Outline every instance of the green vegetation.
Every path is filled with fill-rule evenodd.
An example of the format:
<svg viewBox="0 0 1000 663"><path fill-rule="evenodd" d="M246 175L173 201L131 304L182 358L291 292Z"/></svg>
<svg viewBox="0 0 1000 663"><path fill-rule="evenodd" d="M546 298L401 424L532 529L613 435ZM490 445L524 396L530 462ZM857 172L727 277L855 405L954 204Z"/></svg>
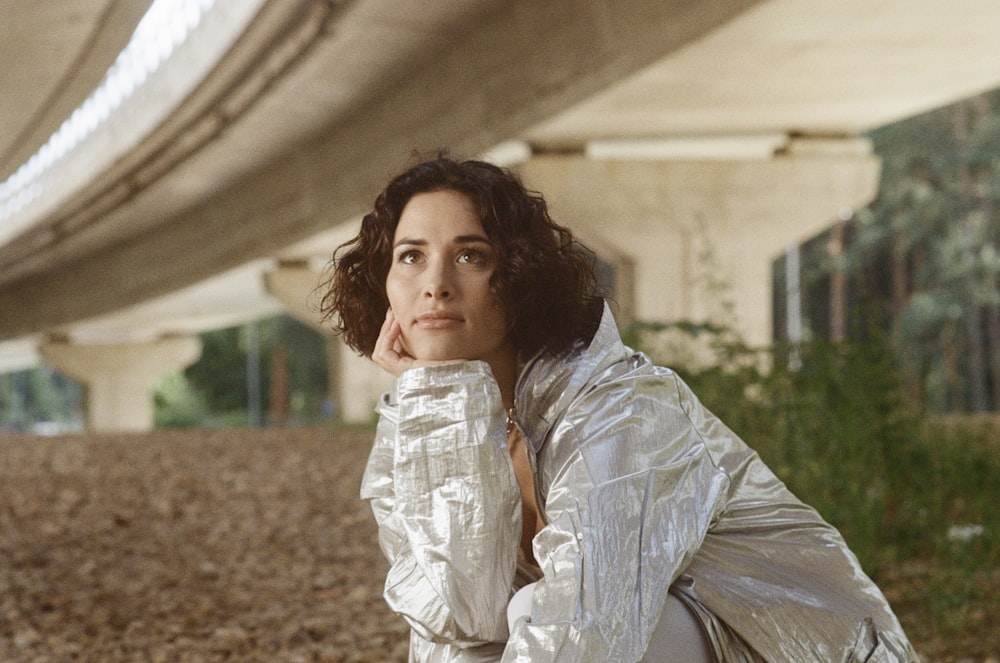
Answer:
<svg viewBox="0 0 1000 663"><path fill-rule="evenodd" d="M629 344L648 351L656 362L673 366L704 403L749 444L798 496L813 506L841 531L864 567L880 584L897 583L907 590L890 596L897 608L912 603L924 622L906 625L925 639L929 633L946 637L975 627L990 604L986 596L992 571L999 567L1000 495L1000 428L989 420L925 419L904 396L901 371L888 338L873 337L861 344L815 342L798 348L752 351L723 328L700 325L635 324L626 334ZM699 362L687 355L678 366L677 338L698 338ZM675 341L664 346L663 337Z"/></svg>
<svg viewBox="0 0 1000 663"><path fill-rule="evenodd" d="M848 330L874 311L883 319L882 329L891 336L901 367L905 396L930 414L1000 411L1000 214L1000 89L870 132L874 149L883 162L878 198L870 205L801 246L801 301L807 338L861 340ZM784 291L784 259L777 260L775 268L777 331L783 333Z"/></svg>
<svg viewBox="0 0 1000 663"><path fill-rule="evenodd" d="M201 333L203 351L200 360L184 371L166 376L154 387L155 423L158 428L309 424L330 420L334 414L328 401L327 372L327 339L289 316L279 315L240 326ZM79 431L85 427L85 388L45 366L12 373L0 374L0 432L25 432L50 433Z"/></svg>
<svg viewBox="0 0 1000 663"><path fill-rule="evenodd" d="M83 392L76 383L45 367L0 375L0 431L34 431L39 432L77 430L82 427Z"/></svg>
<svg viewBox="0 0 1000 663"><path fill-rule="evenodd" d="M288 316L276 316L241 326L206 332L200 335L203 346L201 359L181 373L169 376L158 384L155 393L156 427L227 426L305 424L316 423L330 418L327 383L326 338Z"/></svg>

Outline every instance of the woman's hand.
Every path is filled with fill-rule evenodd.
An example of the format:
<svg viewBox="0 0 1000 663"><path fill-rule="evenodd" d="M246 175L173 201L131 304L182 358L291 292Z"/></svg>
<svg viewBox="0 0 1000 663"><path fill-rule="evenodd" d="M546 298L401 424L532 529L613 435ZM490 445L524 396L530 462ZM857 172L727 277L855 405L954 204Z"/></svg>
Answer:
<svg viewBox="0 0 1000 663"><path fill-rule="evenodd" d="M419 367L462 362L462 359L444 360L420 360L413 357L403 348L401 334L401 326L391 309L389 309L372 353L372 360L380 367L397 377L407 370Z"/></svg>

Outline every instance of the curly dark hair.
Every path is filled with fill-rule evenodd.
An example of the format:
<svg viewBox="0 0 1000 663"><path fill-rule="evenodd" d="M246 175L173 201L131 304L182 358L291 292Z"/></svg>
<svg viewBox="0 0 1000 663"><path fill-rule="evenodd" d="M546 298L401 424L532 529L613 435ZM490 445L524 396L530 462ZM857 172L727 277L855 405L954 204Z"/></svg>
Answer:
<svg viewBox="0 0 1000 663"><path fill-rule="evenodd" d="M460 161L442 153L416 164L393 179L377 197L373 210L363 218L359 234L335 250L319 309L323 319L355 350L370 358L389 304L384 284L391 265L393 235L405 206L415 194L446 190L462 193L472 202L495 253L497 267L490 284L508 313L508 329L515 349L527 358L541 351L554 355L561 355L590 340L599 322L603 301L593 272L593 253L576 241L570 230L552 221L542 195L527 190L518 177L507 170L479 160Z"/></svg>

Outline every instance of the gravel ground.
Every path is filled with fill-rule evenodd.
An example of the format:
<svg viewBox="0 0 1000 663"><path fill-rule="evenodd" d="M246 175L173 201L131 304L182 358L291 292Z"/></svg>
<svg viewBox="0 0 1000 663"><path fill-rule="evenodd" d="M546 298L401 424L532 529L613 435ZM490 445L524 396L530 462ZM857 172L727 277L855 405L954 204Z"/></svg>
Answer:
<svg viewBox="0 0 1000 663"><path fill-rule="evenodd" d="M201 663L210 661L327 662L405 662L407 627L384 606L380 593L387 566L378 548L371 513L356 495L372 435L370 431L348 433L319 429L228 430L167 431L146 435L81 436L46 438L0 435L0 663L86 661L115 663L121 661ZM909 633L919 651L936 653L925 660L998 663L995 634L943 641L916 628ZM924 605L906 598L923 584L904 577L886 589L905 624L922 625Z"/></svg>
<svg viewBox="0 0 1000 663"><path fill-rule="evenodd" d="M270 430L158 432L148 436L40 438L0 436L0 662L139 661L196 663L203 661L406 661L406 627L384 607L381 594L386 565L377 547L370 510L357 498L360 476L372 433L334 434L324 430Z"/></svg>

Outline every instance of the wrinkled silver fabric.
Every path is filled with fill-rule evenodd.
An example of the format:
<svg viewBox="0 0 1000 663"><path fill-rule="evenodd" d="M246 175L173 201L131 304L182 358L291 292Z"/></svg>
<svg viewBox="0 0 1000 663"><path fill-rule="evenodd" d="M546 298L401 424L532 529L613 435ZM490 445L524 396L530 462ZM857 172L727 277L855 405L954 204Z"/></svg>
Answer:
<svg viewBox="0 0 1000 663"><path fill-rule="evenodd" d="M419 662L640 661L670 590L698 614L720 661L914 661L918 660L881 592L863 572L837 531L791 494L750 448L702 406L680 378L623 345L608 308L590 346L571 358L539 357L521 366L516 393L516 420L527 441L546 527L534 538L534 553L543 574L535 589L530 620L522 617L508 633L505 605L525 580L516 571L521 528L520 492L508 451L505 419L499 391L486 362L473 362L408 370L380 403L376 439L362 483L362 497L370 500L379 528L379 543L390 564L384 595L390 607L411 624L410 661Z"/></svg>

